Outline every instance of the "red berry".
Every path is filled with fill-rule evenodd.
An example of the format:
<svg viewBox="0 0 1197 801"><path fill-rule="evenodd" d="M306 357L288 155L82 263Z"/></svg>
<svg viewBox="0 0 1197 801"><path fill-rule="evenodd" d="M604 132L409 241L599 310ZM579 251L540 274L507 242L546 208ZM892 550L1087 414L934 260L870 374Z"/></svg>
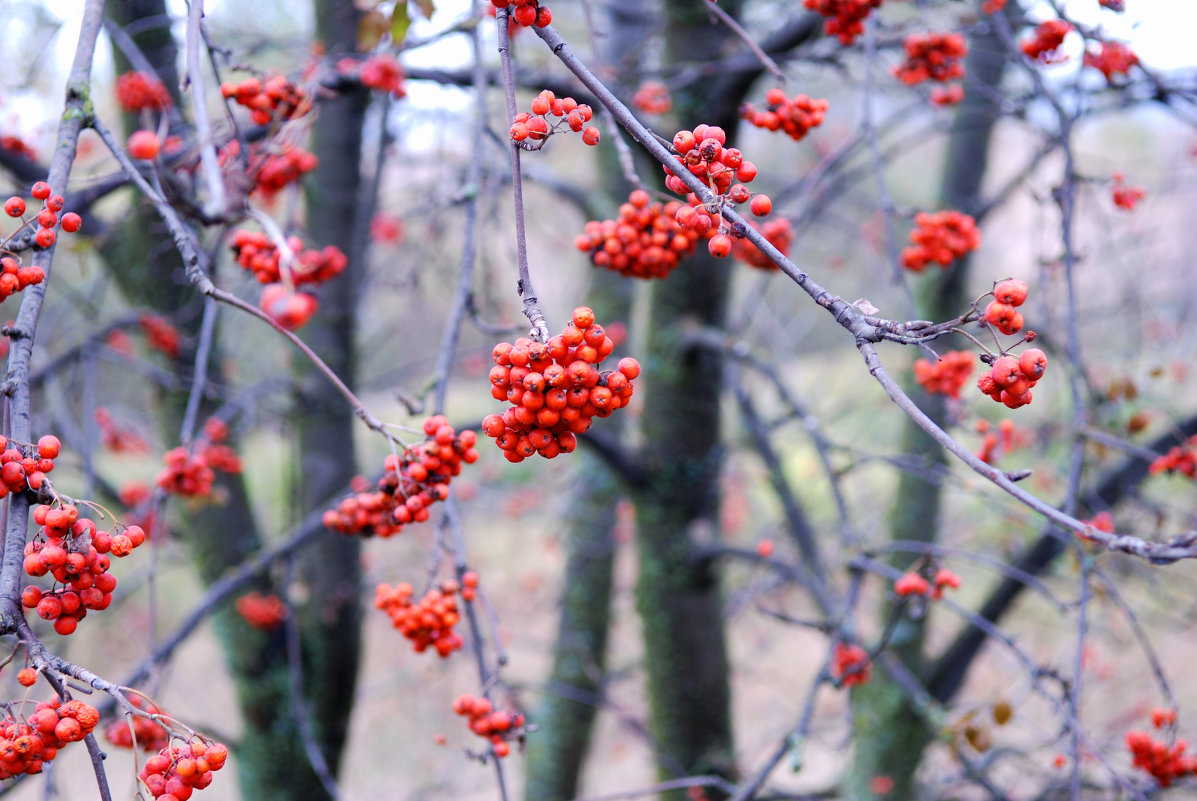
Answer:
<svg viewBox="0 0 1197 801"><path fill-rule="evenodd" d="M598 144L600 139L600 132L598 128L592 126L586 128L583 132L582 137L584 144L594 146Z"/></svg>
<svg viewBox="0 0 1197 801"><path fill-rule="evenodd" d="M54 459L59 455L61 447L61 442L55 435L45 435L38 440L37 447L39 456L43 458Z"/></svg>
<svg viewBox="0 0 1197 801"><path fill-rule="evenodd" d="M129 136L127 143L127 149L131 157L142 160L153 160L158 156L160 145L156 133L148 130L138 130Z"/></svg>
<svg viewBox="0 0 1197 801"><path fill-rule="evenodd" d="M80 229L82 220L79 214L70 212L63 215L61 219L61 227L64 232L73 233Z"/></svg>
<svg viewBox="0 0 1197 801"><path fill-rule="evenodd" d="M753 214L757 216L763 216L767 215L771 212L772 206L771 200L767 195L759 194L753 198L750 205L750 209Z"/></svg>
<svg viewBox="0 0 1197 801"><path fill-rule="evenodd" d="M725 234L718 234L709 240L708 245L708 250L712 256L720 258L730 255L732 248L732 242L731 237Z"/></svg>
<svg viewBox="0 0 1197 801"><path fill-rule="evenodd" d="M25 201L21 197L12 196L6 201L4 207L6 214L12 217L19 217L23 215L26 209Z"/></svg>
<svg viewBox="0 0 1197 801"><path fill-rule="evenodd" d="M41 228L35 236L35 241L38 246L44 248L48 248L52 246L56 239L55 233L52 229L46 228Z"/></svg>
<svg viewBox="0 0 1197 801"><path fill-rule="evenodd" d="M31 195L35 198L41 200L46 200L50 195L52 190L46 182L36 182L31 189Z"/></svg>

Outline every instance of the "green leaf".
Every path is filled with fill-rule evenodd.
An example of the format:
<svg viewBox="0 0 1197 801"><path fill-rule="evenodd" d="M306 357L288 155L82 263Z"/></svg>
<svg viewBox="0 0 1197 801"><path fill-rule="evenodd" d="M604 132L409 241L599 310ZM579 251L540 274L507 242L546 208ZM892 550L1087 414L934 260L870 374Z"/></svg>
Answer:
<svg viewBox="0 0 1197 801"><path fill-rule="evenodd" d="M392 41L397 44L403 41L410 26L411 22L406 0L399 0L395 5L391 15L390 32Z"/></svg>

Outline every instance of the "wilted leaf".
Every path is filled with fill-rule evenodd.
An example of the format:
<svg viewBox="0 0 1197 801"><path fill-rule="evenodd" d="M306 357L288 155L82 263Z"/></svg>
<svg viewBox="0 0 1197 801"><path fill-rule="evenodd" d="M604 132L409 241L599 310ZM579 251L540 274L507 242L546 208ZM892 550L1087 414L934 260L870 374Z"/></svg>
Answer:
<svg viewBox="0 0 1197 801"><path fill-rule="evenodd" d="M389 24L384 14L376 9L372 9L363 15L359 24L358 37L358 50L364 52L373 49L387 32Z"/></svg>
<svg viewBox="0 0 1197 801"><path fill-rule="evenodd" d="M435 12L435 4L430 0L414 0L417 7L425 18L430 19Z"/></svg>
<svg viewBox="0 0 1197 801"><path fill-rule="evenodd" d="M992 709L992 715L996 724L1000 726L1004 725L1012 718L1012 705L1007 701L1003 699L994 702Z"/></svg>

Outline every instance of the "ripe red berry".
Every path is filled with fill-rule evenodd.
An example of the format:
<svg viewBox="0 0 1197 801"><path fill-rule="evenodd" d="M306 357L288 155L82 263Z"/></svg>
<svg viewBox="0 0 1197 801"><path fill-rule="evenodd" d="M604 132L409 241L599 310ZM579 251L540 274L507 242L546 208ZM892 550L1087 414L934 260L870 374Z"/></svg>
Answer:
<svg viewBox="0 0 1197 801"><path fill-rule="evenodd" d="M757 216L766 216L771 212L772 206L771 200L767 195L759 194L753 198L750 205L750 209L753 214Z"/></svg>
<svg viewBox="0 0 1197 801"><path fill-rule="evenodd" d="M725 234L718 234L709 240L708 245L708 250L712 256L720 258L730 255L732 248L732 242L731 237Z"/></svg>
<svg viewBox="0 0 1197 801"><path fill-rule="evenodd" d="M1031 348L1024 351L1019 358L1018 363L1020 371L1031 381L1037 381L1045 372L1047 361L1046 355L1041 349L1035 348Z"/></svg>
<svg viewBox="0 0 1197 801"><path fill-rule="evenodd" d="M39 181L32 186L31 195L35 198L41 200L46 200L50 196L52 191L50 186L45 182Z"/></svg>
<svg viewBox="0 0 1197 801"><path fill-rule="evenodd" d="M79 214L72 212L68 212L61 217L61 228L64 232L71 233L77 232L80 229L82 220Z"/></svg>
<svg viewBox="0 0 1197 801"><path fill-rule="evenodd" d="M26 209L25 201L21 197L11 196L5 203L4 207L6 214L12 217L19 217L23 215Z"/></svg>
<svg viewBox="0 0 1197 801"><path fill-rule="evenodd" d="M56 239L55 233L52 229L46 228L41 228L35 236L35 241L38 246L44 248L48 248L52 246Z"/></svg>
<svg viewBox="0 0 1197 801"><path fill-rule="evenodd" d="M43 458L53 459L58 457L61 447L61 442L55 435L45 435L38 440L37 447L39 456Z"/></svg>
<svg viewBox="0 0 1197 801"><path fill-rule="evenodd" d="M52 228L57 224L58 220L57 214L46 207L37 216L38 225L44 228Z"/></svg>
<svg viewBox="0 0 1197 801"><path fill-rule="evenodd" d="M600 132L598 128L592 126L587 128L583 131L582 136L583 142L587 145L595 146L599 143L600 137Z"/></svg>
<svg viewBox="0 0 1197 801"><path fill-rule="evenodd" d="M138 130L129 136L127 143L127 149L131 157L142 160L153 160L158 156L160 145L156 133L148 130Z"/></svg>
<svg viewBox="0 0 1197 801"><path fill-rule="evenodd" d="M999 282L994 289L994 295L998 303L1007 304L1011 306L1018 306L1025 302L1028 290L1026 282L1016 279L1009 279Z"/></svg>

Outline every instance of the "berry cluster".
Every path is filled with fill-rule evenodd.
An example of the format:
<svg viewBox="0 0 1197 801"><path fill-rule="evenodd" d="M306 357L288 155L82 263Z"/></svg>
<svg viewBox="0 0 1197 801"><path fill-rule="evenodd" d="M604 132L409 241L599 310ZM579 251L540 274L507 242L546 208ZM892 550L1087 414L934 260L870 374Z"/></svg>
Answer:
<svg viewBox="0 0 1197 801"><path fill-rule="evenodd" d="M96 407L94 414L94 418L100 430L100 438L102 447L115 453L145 454L149 452L149 443L134 431L121 427L114 421L112 415L106 407Z"/></svg>
<svg viewBox="0 0 1197 801"><path fill-rule="evenodd" d="M32 161L36 161L38 157L37 151L18 135L8 134L0 134L0 151L4 151L16 155L20 156Z"/></svg>
<svg viewBox="0 0 1197 801"><path fill-rule="evenodd" d="M401 243L404 237L404 226L403 221L400 217L379 212L372 216L369 229L371 242L380 244L395 245Z"/></svg>
<svg viewBox="0 0 1197 801"><path fill-rule="evenodd" d="M978 387L983 393L1012 409L1029 404L1032 400L1031 390L1045 372L1047 361L1045 353L1037 348L1028 348L1018 358L1008 355L1003 355L994 360L990 372L983 374L978 382Z"/></svg>
<svg viewBox="0 0 1197 801"><path fill-rule="evenodd" d="M135 742L140 750L148 752L159 751L168 745L169 737L167 730L153 719L134 714L129 720L117 720L110 723L105 730L105 738L116 747L133 748ZM149 715L161 715L161 709L151 702L136 694L132 694L127 696L131 705Z"/></svg>
<svg viewBox="0 0 1197 801"><path fill-rule="evenodd" d="M843 45L852 45L857 36L863 35L863 20L867 18L873 9L880 7L882 0L805 0L804 4L807 9L813 10L823 16L828 17L824 24L824 32L830 36L836 36Z"/></svg>
<svg viewBox="0 0 1197 801"><path fill-rule="evenodd" d="M337 64L337 71L343 75L356 77L364 87L388 92L396 99L404 97L406 93L403 83L404 75L401 65L395 57L389 54L378 54L361 61L350 58L341 59Z"/></svg>
<svg viewBox="0 0 1197 801"><path fill-rule="evenodd" d="M463 694L453 701L453 709L455 713L468 718L468 726L476 735L489 739L494 755L500 758L507 756L510 752L509 739L522 739L524 734L525 718L523 714L516 711L495 710L488 699L467 694Z"/></svg>
<svg viewBox="0 0 1197 801"><path fill-rule="evenodd" d="M1154 777L1162 787L1168 787L1175 780L1189 774L1197 774L1197 756L1186 755L1187 743L1184 739L1177 740L1170 746L1164 741L1157 741L1147 731L1127 731L1125 740L1128 749L1131 753L1133 765Z"/></svg>
<svg viewBox="0 0 1197 801"><path fill-rule="evenodd" d="M905 84L913 85L929 80L942 83L964 77L964 67L962 60L967 53L967 47L964 37L957 33L927 33L910 35L904 40L905 60L893 69L894 75Z"/></svg>
<svg viewBox="0 0 1197 801"><path fill-rule="evenodd" d="M908 572L894 582L894 593L901 597L914 595L923 596L928 596L934 600L942 599L944 588L957 589L961 584L960 577L945 568L939 568L930 581L918 572Z"/></svg>
<svg viewBox="0 0 1197 801"><path fill-rule="evenodd" d="M840 687L849 687L867 684L871 677L871 663L864 648L855 644L847 644L841 641L836 643L831 669L832 677L838 682Z"/></svg>
<svg viewBox="0 0 1197 801"><path fill-rule="evenodd" d="M140 773L140 780L153 797L167 801L186 801L195 790L202 790L211 784L214 772L223 768L228 756L228 748L223 744L215 742L209 745L198 737L185 744L164 747L155 755L148 758Z"/></svg>
<svg viewBox="0 0 1197 801"><path fill-rule="evenodd" d="M588 145L597 145L600 139L600 133L597 127L585 125L593 117L593 110L589 105L579 104L571 97L558 98L549 90L544 90L530 102L531 111L518 113L513 121L509 132L512 140L518 142L530 141L541 142L566 127L575 132L581 132L583 142ZM550 123L546 116L550 114L563 119Z"/></svg>
<svg viewBox="0 0 1197 801"><path fill-rule="evenodd" d="M320 284L342 273L348 265L348 258L335 246L327 246L321 250L306 250L303 241L297 237L288 237L287 244L295 256L285 277L293 285ZM239 264L245 269L253 273L259 282L265 284L282 281L283 277L280 271L280 252L274 241L266 233L237 229L230 246Z"/></svg>
<svg viewBox="0 0 1197 801"><path fill-rule="evenodd" d="M172 324L162 317L146 313L139 316L139 325L146 337L146 343L149 348L160 351L172 359L178 359L181 353L181 340L179 332Z"/></svg>
<svg viewBox="0 0 1197 801"><path fill-rule="evenodd" d="M1029 432L1025 429L1018 429L1011 419L1002 419L998 426L998 433L991 432L987 421L979 420L977 424L977 431L984 435L981 449L975 454L981 461L992 464L995 459L995 452L1000 444L1002 453L1009 454L1018 448L1026 445L1030 438Z"/></svg>
<svg viewBox="0 0 1197 801"><path fill-rule="evenodd" d="M195 453L189 453L185 447L174 448L164 455L164 467L156 479L156 484L166 492L186 497L206 497L211 493L216 471L234 474L240 473L242 468L240 459L232 449L223 443L228 433L226 424L219 420L211 419L205 425L204 435L197 443Z"/></svg>
<svg viewBox="0 0 1197 801"><path fill-rule="evenodd" d="M635 108L650 114L663 114L668 112L672 107L671 95L667 86L663 82L649 80L643 82L634 94L631 102Z"/></svg>
<svg viewBox="0 0 1197 801"><path fill-rule="evenodd" d="M765 216L772 210L771 200L764 194L753 195L745 185L757 176L757 168L753 163L744 159L740 149L725 147L726 135L721 127L699 124L693 131L681 130L673 137L673 146L679 158L689 171L711 187L717 196L711 207L704 207L695 195L689 194L686 186L668 167L664 167L667 189L687 196L687 205L678 208L675 218L682 228L693 231L700 236L709 236L708 249L712 256L727 257L732 251L732 238L724 230L722 207L751 201L750 210L757 216Z"/></svg>
<svg viewBox="0 0 1197 801"><path fill-rule="evenodd" d="M43 207L32 220L23 220L27 207L24 198L13 195L4 202L4 211L9 217L22 218L22 226L0 242L6 252L12 241L21 231L35 223L37 227L33 242L42 249L51 247L56 241L55 227L60 224L59 214L65 203L63 196L54 193L49 184L40 180L32 185L30 193L34 199L43 201ZM44 273L41 267L32 266L23 268L17 259L7 256L3 259L3 272L0 276L0 301L31 284L37 284L44 280ZM61 216L61 229L67 233L74 233L80 229L83 219L73 211Z"/></svg>
<svg viewBox="0 0 1197 801"><path fill-rule="evenodd" d="M637 278L664 278L687 256L693 253L700 236L695 232L683 229L674 217L682 207L681 202L651 203L649 194L642 190L634 190L620 207L618 220L587 221L583 233L575 238L575 245L579 251L588 252L594 265Z"/></svg>
<svg viewBox="0 0 1197 801"><path fill-rule="evenodd" d="M8 779L19 775L40 773L45 765L56 757L58 750L70 743L80 741L93 731L99 720L99 713L95 708L76 700L61 702L57 697L50 701L38 703L34 712L21 723L10 714L0 720L0 779Z"/></svg>
<svg viewBox="0 0 1197 801"><path fill-rule="evenodd" d="M826 99L812 98L802 93L789 100L781 88L772 88L765 94L766 108L760 111L750 103L743 104L739 110L740 116L754 126L771 131L781 130L796 141L800 141L811 129L820 125L823 121L829 104Z"/></svg>
<svg viewBox="0 0 1197 801"><path fill-rule="evenodd" d="M0 498L29 489L36 491L40 489L45 479L45 475L54 469L54 460L59 455L61 444L58 438L52 435L45 435L39 439L36 448L36 456L26 454L15 442L11 442L0 435Z"/></svg>
<svg viewBox="0 0 1197 801"><path fill-rule="evenodd" d="M915 217L916 226L909 236L912 246L902 249L901 258L904 268L920 273L931 262L937 263L945 269L955 260L980 246L980 233L972 216L953 210L945 210L932 213L920 212Z"/></svg>
<svg viewBox="0 0 1197 801"><path fill-rule="evenodd" d="M1117 42L1096 42L1096 49L1087 49L1083 57L1083 65L1094 68L1103 74L1108 83L1113 83L1113 76L1117 74L1127 74L1131 67L1139 63L1138 56L1125 44Z"/></svg>
<svg viewBox="0 0 1197 801"><path fill-rule="evenodd" d="M164 110L172 105L171 97L165 85L157 77L138 71L129 71L119 76L116 85L116 95L118 103L123 111L133 113L145 110L158 111Z"/></svg>
<svg viewBox="0 0 1197 801"><path fill-rule="evenodd" d="M1189 438L1184 444L1172 447L1168 453L1153 460L1149 468L1149 473L1153 475L1163 472L1170 473L1179 473L1193 479L1197 479L1197 436Z"/></svg>
<svg viewBox="0 0 1197 801"><path fill-rule="evenodd" d="M224 98L232 100L251 111L251 118L254 123L260 125L269 125L274 118L283 121L303 115L311 108L311 100L305 91L282 76L274 76L264 81L251 77L237 83L222 83L220 92Z"/></svg>
<svg viewBox="0 0 1197 801"><path fill-rule="evenodd" d="M235 609L247 623L251 627L267 631L275 629L284 621L288 614L286 604L276 595L264 595L255 591L246 594L238 598L235 602Z"/></svg>
<svg viewBox="0 0 1197 801"><path fill-rule="evenodd" d="M938 106L947 106L954 105L962 101L964 97L964 90L962 86L958 84L954 84L947 86L933 88L930 94L929 99L932 104Z"/></svg>
<svg viewBox="0 0 1197 801"><path fill-rule="evenodd" d="M633 392L633 382L641 369L635 358L622 358L616 371L598 371L597 366L614 350L614 344L589 307L578 307L561 334L543 343L520 337L515 343L500 342L492 351L496 366L490 371L493 398L513 404L502 414L490 414L482 422L482 431L494 439L509 461L518 462L537 453L546 459L574 451L577 436L588 430L594 417L606 417L629 402Z"/></svg>
<svg viewBox="0 0 1197 801"><path fill-rule="evenodd" d="M1058 52L1066 36L1072 29L1071 24L1061 19L1053 19L1044 22L1037 26L1030 38L1023 42L1021 46L1022 51L1027 58L1046 64L1057 63L1067 59L1066 55Z"/></svg>
<svg viewBox="0 0 1197 801"><path fill-rule="evenodd" d="M783 255L787 256L794 239L794 231L788 219L781 218L765 222L759 229L767 241L774 245ZM779 270L778 266L748 239L736 239L733 244L733 257L754 268L765 270ZM755 228L756 224L750 223Z"/></svg>
<svg viewBox="0 0 1197 801"><path fill-rule="evenodd" d="M394 586L383 583L376 587L375 606L387 614L395 627L410 641L415 652L422 653L431 646L442 659L464 646L462 638L453 630L460 618L456 597L463 587L455 580L446 580L437 588L430 589L418 602L413 602L414 590L410 584L404 582ZM473 582L470 598L474 597L477 585L477 574L470 573Z"/></svg>
<svg viewBox="0 0 1197 801"><path fill-rule="evenodd" d="M306 324L318 309L318 298L307 292L295 291L280 283L273 283L264 287L259 303L259 308L266 314L287 330L295 330Z"/></svg>
<svg viewBox="0 0 1197 801"><path fill-rule="evenodd" d="M982 13L987 14L996 14L1003 10L1006 4L1007 0L984 0L981 6Z"/></svg>
<svg viewBox="0 0 1197 801"><path fill-rule="evenodd" d="M269 152L258 158L251 158L250 174L255 180L255 191L267 196L273 195L288 185L299 181L303 175L314 170L318 165L318 158L312 153L300 147L287 145L277 152Z"/></svg>
<svg viewBox="0 0 1197 801"><path fill-rule="evenodd" d="M538 0L489 0L495 9L514 7L510 19L517 25L525 27L535 26L542 28L552 23L552 16L550 10L546 7L539 4Z"/></svg>
<svg viewBox="0 0 1197 801"><path fill-rule="evenodd" d="M1027 295L1027 286L1025 282L1017 279L1007 279L996 284L993 291L994 299L985 307L984 320L1006 335L1013 335L1022 330L1024 322L1023 316L1016 309L1025 302Z"/></svg>
<svg viewBox="0 0 1197 801"><path fill-rule="evenodd" d="M38 577L50 574L56 582L48 592L30 584L23 589L21 600L25 608L36 609L39 616L53 622L55 631L64 636L73 633L88 610L101 611L109 606L118 580L108 572L110 556L125 557L146 540L145 531L138 526L119 526L110 532L99 530L91 519L80 518L76 506L67 504L57 508L38 506L33 509L34 522L43 527L25 546L24 570L29 576Z"/></svg>
<svg viewBox="0 0 1197 801"><path fill-rule="evenodd" d="M945 395L952 398L959 398L961 389L967 381L975 366L975 357L971 351L950 351L942 355L939 360L933 363L926 359L919 358L913 366L916 381L928 393Z"/></svg>
<svg viewBox="0 0 1197 801"><path fill-rule="evenodd" d="M1123 176L1120 172L1113 175L1113 184L1111 192L1112 199L1116 207L1128 211L1132 211L1140 200L1144 198L1147 192L1141 187L1126 186Z"/></svg>
<svg viewBox="0 0 1197 801"><path fill-rule="evenodd" d="M471 430L457 432L443 415L434 415L425 420L422 428L428 439L406 449L398 456L388 456L385 462L385 472L374 492L361 491L341 501L335 509L327 510L322 517L325 527L347 534L388 537L398 533L407 523L427 521L429 515L428 506L448 498L450 480L461 473L462 465L478 461L477 434Z"/></svg>

